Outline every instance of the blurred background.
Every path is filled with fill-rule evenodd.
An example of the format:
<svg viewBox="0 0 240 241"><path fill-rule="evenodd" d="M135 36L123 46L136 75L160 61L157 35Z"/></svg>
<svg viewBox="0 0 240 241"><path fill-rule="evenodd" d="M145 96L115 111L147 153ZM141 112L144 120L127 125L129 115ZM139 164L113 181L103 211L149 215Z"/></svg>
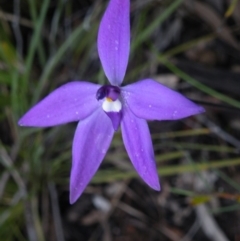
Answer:
<svg viewBox="0 0 240 241"><path fill-rule="evenodd" d="M71 149L76 123L50 128L21 128L17 126L18 119L33 105L57 87L72 80L86 80L102 84L107 83L98 56L96 45L97 32L100 20L108 2L104 0L0 0L0 241L93 241L97 240L110 241L209 241L240 241L240 235L240 48L240 0L131 0L131 53L124 85L148 77L152 78L180 92L205 108L207 113L177 121L149 122L159 174L161 178L162 192L157 192L149 188L138 176L131 164L122 143L120 130L116 133L111 146L99 170L83 194L74 205L69 205L69 177L71 165Z"/></svg>

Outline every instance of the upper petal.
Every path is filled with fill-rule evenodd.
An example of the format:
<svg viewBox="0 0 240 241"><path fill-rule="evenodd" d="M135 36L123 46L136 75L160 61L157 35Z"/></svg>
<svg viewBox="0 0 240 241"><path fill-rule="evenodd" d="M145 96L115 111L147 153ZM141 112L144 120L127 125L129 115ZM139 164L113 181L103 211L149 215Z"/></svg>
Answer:
<svg viewBox="0 0 240 241"><path fill-rule="evenodd" d="M98 38L98 51L101 62L106 75L111 84L115 85L119 85L122 83L126 70L128 61L130 45L130 20L129 18L130 4L129 0L111 0L106 10L99 27Z"/></svg>
<svg viewBox="0 0 240 241"><path fill-rule="evenodd" d="M151 138L146 120L141 119L136 117L128 108L124 108L123 118L121 126L122 130L123 141L131 161L136 170L143 180L152 188L156 190L160 190L160 186L155 161L152 143Z"/></svg>
<svg viewBox="0 0 240 241"><path fill-rule="evenodd" d="M122 87L122 94L125 101L135 115L141 118L152 120L174 120L186 117L204 112L204 108L197 105L179 93L153 80L149 79L145 79L124 87Z"/></svg>
<svg viewBox="0 0 240 241"><path fill-rule="evenodd" d="M71 173L70 182L70 204L74 203L82 193L88 183L97 170L106 153L108 149L113 136L114 131L112 125L111 121L104 112L100 109L98 109L90 116L79 123L74 137L73 144L73 148L72 152L73 158Z"/></svg>
<svg viewBox="0 0 240 241"><path fill-rule="evenodd" d="M47 127L61 124L86 118L89 115L99 106L99 104L96 98L96 91L102 86L86 82L75 81L66 84L62 86L55 90L33 107L19 120L18 125L22 126Z"/></svg>

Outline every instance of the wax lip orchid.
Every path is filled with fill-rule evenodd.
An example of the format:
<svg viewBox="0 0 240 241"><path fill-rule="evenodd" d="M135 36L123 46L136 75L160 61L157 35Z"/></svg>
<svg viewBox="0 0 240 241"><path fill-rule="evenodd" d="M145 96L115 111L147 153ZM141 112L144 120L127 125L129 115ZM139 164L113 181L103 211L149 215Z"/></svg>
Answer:
<svg viewBox="0 0 240 241"><path fill-rule="evenodd" d="M130 21L129 17L130 5L130 0L111 0L104 15L99 27L98 38L98 52L105 73L111 85L103 86L83 81L74 81L66 84L57 89L50 94L26 113L19 121L19 126L48 127L74 121L79 121L75 134L73 142L72 155L72 165L70 181L70 203L74 203L82 193L88 183L99 167L110 145L114 132L121 126L122 135L124 144L131 161L136 170L143 180L152 188L156 190L160 190L159 180L154 157L154 152L148 127L147 120L174 120L201 113L205 110L180 94L166 87L151 79L145 79L123 87L120 87L126 71L128 61L130 45Z"/></svg>

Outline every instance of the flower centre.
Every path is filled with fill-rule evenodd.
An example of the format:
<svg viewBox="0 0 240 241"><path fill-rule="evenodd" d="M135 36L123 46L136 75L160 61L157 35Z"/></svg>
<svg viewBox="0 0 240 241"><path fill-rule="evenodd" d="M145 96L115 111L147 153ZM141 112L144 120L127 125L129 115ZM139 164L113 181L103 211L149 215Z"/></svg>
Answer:
<svg viewBox="0 0 240 241"><path fill-rule="evenodd" d="M102 86L98 91L97 90L96 97L98 101L102 101L102 108L111 120L113 125L113 127L116 131L118 129L121 121L122 115L122 104L120 100L119 101L120 93L121 91L119 87L110 85L104 85L106 86Z"/></svg>
<svg viewBox="0 0 240 241"><path fill-rule="evenodd" d="M105 85L101 87L97 92L96 96L97 100L101 100L105 98L109 100L109 101L113 101L117 100L120 94L120 92L121 92L119 87L110 85Z"/></svg>

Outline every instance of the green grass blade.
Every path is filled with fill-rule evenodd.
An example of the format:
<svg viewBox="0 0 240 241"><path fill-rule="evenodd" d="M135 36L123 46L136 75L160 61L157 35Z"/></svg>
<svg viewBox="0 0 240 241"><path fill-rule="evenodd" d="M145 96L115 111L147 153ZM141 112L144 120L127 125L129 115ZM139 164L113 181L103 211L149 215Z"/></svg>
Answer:
<svg viewBox="0 0 240 241"><path fill-rule="evenodd" d="M183 79L187 82L193 86L197 88L203 92L212 96L226 103L235 107L240 108L240 102L219 92L201 83L184 72L177 67L164 57L164 55L158 55L158 61L163 64L170 70L178 76Z"/></svg>
<svg viewBox="0 0 240 241"><path fill-rule="evenodd" d="M170 176L185 173L194 172L198 172L206 170L220 168L233 166L238 165L240 165L240 158L235 158L237 159L228 159L219 161L219 160L215 161L211 161L204 163L200 163L181 165L173 165L165 167L158 168L158 172L160 176ZM103 170L98 172L95 176L92 181L94 183L101 183L114 181L119 180L124 180L130 178L136 177L139 175L135 172L123 172L116 170Z"/></svg>
<svg viewBox="0 0 240 241"><path fill-rule="evenodd" d="M33 102L34 103L38 100L47 81L54 68L64 56L68 49L73 46L84 32L84 27L85 26L81 25L80 26L73 31L73 32L62 45L56 53L47 63L42 75L41 76L39 82L35 91Z"/></svg>
<svg viewBox="0 0 240 241"><path fill-rule="evenodd" d="M158 18L157 18L146 28L138 34L137 38L136 38L132 44L131 49L132 52L134 52L137 47L142 43L155 31L158 26L170 16L173 12L177 10L177 9L183 2L183 0L175 0L172 4L161 13Z"/></svg>
<svg viewBox="0 0 240 241"><path fill-rule="evenodd" d="M29 49L26 60L25 67L25 72L21 88L24 95L26 92L28 83L31 71L32 71L32 66L34 57L39 41L43 24L45 19L48 7L50 3L50 0L44 0L41 9L39 18L36 23L35 28L31 41Z"/></svg>

